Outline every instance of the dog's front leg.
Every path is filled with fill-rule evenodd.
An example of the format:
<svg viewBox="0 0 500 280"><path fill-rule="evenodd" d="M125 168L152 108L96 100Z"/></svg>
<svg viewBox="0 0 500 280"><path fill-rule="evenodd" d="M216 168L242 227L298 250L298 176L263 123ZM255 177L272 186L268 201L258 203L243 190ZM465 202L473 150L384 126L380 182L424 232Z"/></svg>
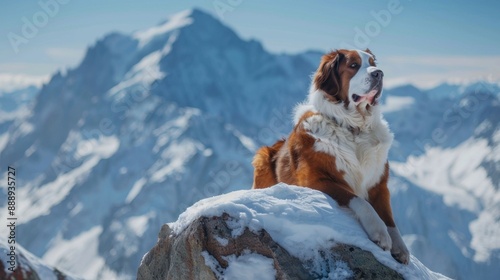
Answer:
<svg viewBox="0 0 500 280"><path fill-rule="evenodd" d="M371 240L384 250L390 250L392 246L391 236L389 235L388 228L369 202L364 199L357 196L347 187L337 182L326 179L324 180L320 180L316 183L314 188L322 191L330 196L338 202L340 206L344 206L350 208L355 214L370 239Z"/></svg>
<svg viewBox="0 0 500 280"><path fill-rule="evenodd" d="M387 176L385 180L383 180L376 186L369 191L369 201L377 213L384 222L387 227L387 230L391 238L392 242L391 254L397 261L404 264L408 264L410 259L410 254L402 238L398 229L395 224L392 214L390 203L390 195L389 190L387 186ZM387 168L388 171L388 165Z"/></svg>
<svg viewBox="0 0 500 280"><path fill-rule="evenodd" d="M349 208L353 210L370 239L371 240L384 250L391 250L392 246L392 240L389 234L388 229L383 221L376 212L372 206L364 199L356 196L351 199L348 205Z"/></svg>
<svg viewBox="0 0 500 280"><path fill-rule="evenodd" d="M393 244L391 251L391 255L399 262L405 264L409 264L410 254L403 240L397 227L395 226L393 227L388 227L388 232L391 237Z"/></svg>
<svg viewBox="0 0 500 280"><path fill-rule="evenodd" d="M353 210L369 238L384 250L390 250L392 247L392 240L387 227L380 215L376 211L369 202L362 198L357 196L340 175L336 174L336 168L330 159L326 154L322 154L316 153L314 160L306 161L306 164L302 164L297 171L298 177L297 184L303 186L307 186L314 189L322 191L334 199L341 206L347 207ZM324 164L320 167L309 163L320 162Z"/></svg>

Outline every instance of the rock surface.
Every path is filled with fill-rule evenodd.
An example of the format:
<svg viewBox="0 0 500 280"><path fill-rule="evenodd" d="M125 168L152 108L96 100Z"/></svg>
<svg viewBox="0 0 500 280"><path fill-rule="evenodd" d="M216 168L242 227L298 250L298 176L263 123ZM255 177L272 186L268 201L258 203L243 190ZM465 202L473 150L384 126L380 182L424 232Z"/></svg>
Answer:
<svg viewBox="0 0 500 280"><path fill-rule="evenodd" d="M201 217L194 221L178 235L173 234L172 230L165 224L160 231L158 242L144 257L138 270L137 280L170 279L217 279L217 275L224 275L224 271L228 266L227 257L232 255L239 256L249 251L263 256L273 260L277 279L317 279L318 275L311 275L307 268L308 264L291 255L271 238L269 234L264 230L255 233L246 228L242 234L236 237L232 237L232 231L225 222L231 218L226 214L221 217ZM325 261L324 265L333 271L336 267L331 267L331 259L341 261L346 264L353 273L347 278L360 279L404 279L401 275L377 261L371 253L349 245L339 244L334 247L318 253L324 256ZM206 252L216 260L216 273L208 266L202 252Z"/></svg>
<svg viewBox="0 0 500 280"><path fill-rule="evenodd" d="M39 259L26 250L18 244L8 244L5 239L0 238L0 280L8 279L9 280L73 280L78 279L67 275L56 268L46 265ZM15 247L15 266L12 270L9 262L10 258L8 255L11 251L10 250L11 245Z"/></svg>

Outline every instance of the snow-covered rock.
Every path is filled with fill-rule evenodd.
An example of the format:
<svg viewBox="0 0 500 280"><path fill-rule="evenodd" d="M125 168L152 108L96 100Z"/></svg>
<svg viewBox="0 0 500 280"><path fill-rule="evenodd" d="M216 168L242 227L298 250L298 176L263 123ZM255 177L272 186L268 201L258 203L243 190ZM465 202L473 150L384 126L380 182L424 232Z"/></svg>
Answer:
<svg viewBox="0 0 500 280"><path fill-rule="evenodd" d="M157 244L144 256L138 271L138 279L144 280L157 279L365 279L446 279L443 275L430 271L412 255L410 265L403 265L394 260L388 251L384 251L370 241L354 216L349 210L339 207L335 201L321 192L307 188L279 184L267 189L237 191L199 201L180 215L177 221L163 226L160 232Z"/></svg>
<svg viewBox="0 0 500 280"><path fill-rule="evenodd" d="M2 237L0 237L0 279L19 280L73 280L81 279L70 276L56 268L47 265L41 260L26 250L18 244L10 244Z"/></svg>

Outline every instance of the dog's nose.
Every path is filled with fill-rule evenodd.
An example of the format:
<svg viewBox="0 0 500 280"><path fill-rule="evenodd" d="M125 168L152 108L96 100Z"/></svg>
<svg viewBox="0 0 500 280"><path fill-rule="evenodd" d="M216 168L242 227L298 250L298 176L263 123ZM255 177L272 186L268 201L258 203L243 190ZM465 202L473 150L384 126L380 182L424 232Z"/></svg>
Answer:
<svg viewBox="0 0 500 280"><path fill-rule="evenodd" d="M369 74L375 79L379 79L378 80L382 79L383 75L384 75L382 70L378 69L373 71Z"/></svg>

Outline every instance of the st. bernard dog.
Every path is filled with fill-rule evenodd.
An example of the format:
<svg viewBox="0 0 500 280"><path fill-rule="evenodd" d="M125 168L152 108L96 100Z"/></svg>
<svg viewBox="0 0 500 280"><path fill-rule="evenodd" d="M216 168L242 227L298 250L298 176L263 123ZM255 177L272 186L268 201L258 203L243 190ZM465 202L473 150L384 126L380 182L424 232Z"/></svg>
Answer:
<svg viewBox="0 0 500 280"><path fill-rule="evenodd" d="M324 55L314 76L307 100L295 108L294 128L288 138L279 141L270 147L263 147L258 150L253 160L254 172L253 189L271 187L279 182L312 188L328 194L342 206L350 208L355 214L370 239L384 250L389 250L394 258L401 263L408 264L410 258L409 252L402 239L393 219L388 188L389 167L387 157L393 136L381 114L378 101L382 93L383 73L375 64L375 57L368 49L364 51L340 49Z"/></svg>

